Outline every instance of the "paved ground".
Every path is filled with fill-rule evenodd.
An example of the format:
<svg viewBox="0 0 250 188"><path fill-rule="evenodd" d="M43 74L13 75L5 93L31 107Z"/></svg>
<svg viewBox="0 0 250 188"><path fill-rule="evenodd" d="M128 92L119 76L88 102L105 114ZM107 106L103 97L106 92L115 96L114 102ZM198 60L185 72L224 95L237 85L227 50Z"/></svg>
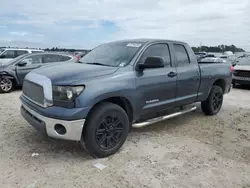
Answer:
<svg viewBox="0 0 250 188"><path fill-rule="evenodd" d="M94 159L81 149L78 143L57 140L46 138L40 135L29 126L21 117L19 113L19 99L20 91L0 95L0 188L6 188L19 187L23 188L50 187L54 188L83 187L89 188L104 187L117 187L121 188L134 187L203 187L250 188L250 89L242 88L240 89L233 89L231 93L225 97L223 108L219 114L213 117L204 116L201 110L141 129L133 130L120 152L113 156L103 159ZM92 165L98 162L108 166L101 171ZM38 153L38 157L31 157L32 153Z"/></svg>

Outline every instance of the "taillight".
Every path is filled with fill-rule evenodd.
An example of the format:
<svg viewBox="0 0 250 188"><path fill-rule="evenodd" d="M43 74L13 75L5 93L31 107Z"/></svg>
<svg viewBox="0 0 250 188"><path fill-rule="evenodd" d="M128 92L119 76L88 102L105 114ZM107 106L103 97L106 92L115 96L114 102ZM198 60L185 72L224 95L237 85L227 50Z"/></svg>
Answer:
<svg viewBox="0 0 250 188"><path fill-rule="evenodd" d="M76 55L77 60L79 61L81 59L80 56Z"/></svg>
<svg viewBox="0 0 250 188"><path fill-rule="evenodd" d="M231 65L230 68L231 72L234 73L235 71L234 67Z"/></svg>

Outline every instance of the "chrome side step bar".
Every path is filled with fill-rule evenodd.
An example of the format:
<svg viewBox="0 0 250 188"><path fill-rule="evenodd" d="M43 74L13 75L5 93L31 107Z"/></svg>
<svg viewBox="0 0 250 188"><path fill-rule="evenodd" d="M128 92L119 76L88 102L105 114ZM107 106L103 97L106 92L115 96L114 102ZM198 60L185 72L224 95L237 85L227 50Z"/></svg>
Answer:
<svg viewBox="0 0 250 188"><path fill-rule="evenodd" d="M182 111L171 114L164 116L159 117L148 120L144 122L136 123L131 126L134 128L139 128L147 126L161 121L175 117L189 112L194 111L198 108L195 105L194 107L187 109L186 109Z"/></svg>

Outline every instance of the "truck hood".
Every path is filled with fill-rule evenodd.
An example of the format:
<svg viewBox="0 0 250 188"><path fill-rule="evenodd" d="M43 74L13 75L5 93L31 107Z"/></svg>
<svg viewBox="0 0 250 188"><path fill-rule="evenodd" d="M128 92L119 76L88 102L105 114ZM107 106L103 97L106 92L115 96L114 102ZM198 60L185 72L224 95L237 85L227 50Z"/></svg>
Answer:
<svg viewBox="0 0 250 188"><path fill-rule="evenodd" d="M73 83L82 84L84 84L84 80L94 77L96 77L111 74L115 72L118 68L119 67L112 67L96 65L83 64L79 63L66 63L68 64L53 65L40 68L33 71L31 72L34 72L38 74L43 75L47 77L51 80L53 85L69 85Z"/></svg>

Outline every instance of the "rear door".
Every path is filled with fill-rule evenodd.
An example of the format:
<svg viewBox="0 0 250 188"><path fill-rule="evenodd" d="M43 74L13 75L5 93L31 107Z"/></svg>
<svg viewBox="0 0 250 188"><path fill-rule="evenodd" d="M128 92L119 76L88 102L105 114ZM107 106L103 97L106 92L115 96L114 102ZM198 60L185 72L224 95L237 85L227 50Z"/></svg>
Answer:
<svg viewBox="0 0 250 188"><path fill-rule="evenodd" d="M165 109L173 107L175 102L176 92L176 78L177 80L176 71L176 67L172 65L172 57L171 57L168 44L164 43L159 43L157 44L153 44L147 47L140 58L139 63L143 63L147 57L163 57L165 66L161 68L144 69L143 71L139 70L136 71L136 84L137 92L139 95L140 101L138 101L140 106L141 116L149 114L153 114Z"/></svg>
<svg viewBox="0 0 250 188"><path fill-rule="evenodd" d="M33 54L35 55L31 55L20 60L19 62L22 61L26 62L26 65L22 66L18 66L16 63L16 68L17 76L19 80L20 83L22 84L25 77L29 72L42 66L44 61L44 55L37 55Z"/></svg>
<svg viewBox="0 0 250 188"><path fill-rule="evenodd" d="M45 55L44 61L45 65L46 63L50 63L61 62L62 60L62 55L56 54L49 54Z"/></svg>
<svg viewBox="0 0 250 188"><path fill-rule="evenodd" d="M194 56L192 57L191 50L187 45L175 43L173 46L175 53L175 57L177 69L178 76L177 77L177 86L176 101L176 105L180 106L183 105L190 104L196 101L197 97L197 93L199 88L200 82L200 73L199 66Z"/></svg>

